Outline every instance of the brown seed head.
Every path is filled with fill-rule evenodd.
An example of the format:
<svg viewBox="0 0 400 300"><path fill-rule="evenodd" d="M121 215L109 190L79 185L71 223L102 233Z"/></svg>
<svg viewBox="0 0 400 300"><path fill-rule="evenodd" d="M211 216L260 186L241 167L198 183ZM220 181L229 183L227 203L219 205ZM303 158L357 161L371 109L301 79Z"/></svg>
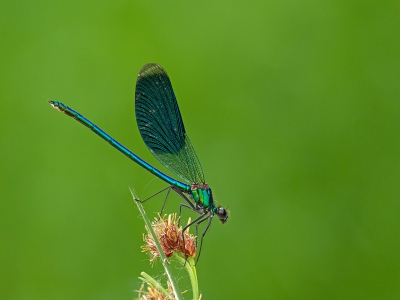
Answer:
<svg viewBox="0 0 400 300"><path fill-rule="evenodd" d="M172 298L167 296L161 291L149 283L147 283L147 291L143 291L144 289L144 282L138 292L139 299L137 300L172 300L176 298L172 297ZM169 282L168 283L168 290L167 290L170 295L174 295L173 294L172 288Z"/></svg>
<svg viewBox="0 0 400 300"><path fill-rule="evenodd" d="M189 234L188 229L184 232L184 240L182 234L182 227L179 227L178 224L179 218L177 218L177 214L170 214L167 219L166 216L162 217L161 216L153 222L152 226L166 256L169 257L173 256L174 252L186 254L186 258L195 257L196 253L196 249L195 236ZM152 237L148 232L146 236L144 236L144 240L147 244L142 247L143 252L148 252L150 256L150 261L154 262L159 255L156 246Z"/></svg>

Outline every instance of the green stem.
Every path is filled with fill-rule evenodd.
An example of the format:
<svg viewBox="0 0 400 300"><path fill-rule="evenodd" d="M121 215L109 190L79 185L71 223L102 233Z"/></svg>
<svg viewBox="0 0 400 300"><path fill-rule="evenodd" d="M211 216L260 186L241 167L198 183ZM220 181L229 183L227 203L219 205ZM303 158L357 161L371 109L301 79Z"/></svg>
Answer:
<svg viewBox="0 0 400 300"><path fill-rule="evenodd" d="M154 287L158 290L162 292L163 294L169 298L173 298L172 297L168 291L164 289L160 283L155 279L146 273L145 272L141 272L141 275L144 277L139 277L142 281Z"/></svg>
<svg viewBox="0 0 400 300"><path fill-rule="evenodd" d="M175 299L179 300L183 300L178 284L174 276L173 275L167 259L160 244L156 235L152 227L152 225L145 212L145 211L138 198L137 198L133 189L130 189L132 195L135 201L134 202L136 203L145 223L149 231L149 232L152 236L158 251L159 252L161 261L172 287Z"/></svg>
<svg viewBox="0 0 400 300"><path fill-rule="evenodd" d="M176 254L173 257L179 261L182 265L184 265L187 271L188 272L192 287L193 297L194 300L198 300L199 298L198 280L197 275L194 258L191 257L186 260L180 256Z"/></svg>

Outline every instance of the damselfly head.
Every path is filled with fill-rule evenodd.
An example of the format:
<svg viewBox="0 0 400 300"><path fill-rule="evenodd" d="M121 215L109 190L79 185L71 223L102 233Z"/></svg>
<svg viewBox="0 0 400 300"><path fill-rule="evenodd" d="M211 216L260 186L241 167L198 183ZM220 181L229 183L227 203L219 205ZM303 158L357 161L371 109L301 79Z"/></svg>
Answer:
<svg viewBox="0 0 400 300"><path fill-rule="evenodd" d="M228 212L225 208L221 207L218 207L215 213L219 219L223 224L227 222L228 218L229 217Z"/></svg>

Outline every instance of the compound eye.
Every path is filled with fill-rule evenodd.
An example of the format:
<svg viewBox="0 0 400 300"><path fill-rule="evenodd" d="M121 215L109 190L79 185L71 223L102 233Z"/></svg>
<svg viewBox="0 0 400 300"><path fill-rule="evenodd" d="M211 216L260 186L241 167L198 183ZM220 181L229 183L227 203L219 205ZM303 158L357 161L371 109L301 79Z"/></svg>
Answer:
<svg viewBox="0 0 400 300"><path fill-rule="evenodd" d="M218 210L218 215L223 216L227 215L226 214L226 210L222 207L219 207Z"/></svg>
<svg viewBox="0 0 400 300"><path fill-rule="evenodd" d="M228 219L228 213L226 209L222 207L218 207L218 208L216 212L217 215L219 219L222 223L226 223Z"/></svg>

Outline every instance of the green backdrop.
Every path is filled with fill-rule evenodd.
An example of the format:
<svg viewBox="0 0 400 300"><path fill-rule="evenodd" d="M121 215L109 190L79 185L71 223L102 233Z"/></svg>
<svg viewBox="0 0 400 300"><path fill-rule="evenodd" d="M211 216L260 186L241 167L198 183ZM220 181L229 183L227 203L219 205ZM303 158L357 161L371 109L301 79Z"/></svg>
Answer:
<svg viewBox="0 0 400 300"><path fill-rule="evenodd" d="M81 125L51 108L46 100L57 99L77 110L147 161L165 171L147 149L137 130L134 113L134 90L137 73L145 63L160 63L170 75L187 129L217 201L230 209L231 217L225 226L215 221L206 237L198 272L203 299L400 299L400 158L400 42L400 1L246 1L240 4L233 1L121 1L0 1L0 38L0 144L0 278L2 299L133 299L141 284L137 278L142 270L163 278L160 268L151 269L147 257L140 249L144 227L128 188L133 187L143 199L166 185L119 153ZM145 205L151 217L159 210L162 198ZM183 290L189 288L185 272L174 266ZM168 212L177 212L179 200L175 198L168 206Z"/></svg>

